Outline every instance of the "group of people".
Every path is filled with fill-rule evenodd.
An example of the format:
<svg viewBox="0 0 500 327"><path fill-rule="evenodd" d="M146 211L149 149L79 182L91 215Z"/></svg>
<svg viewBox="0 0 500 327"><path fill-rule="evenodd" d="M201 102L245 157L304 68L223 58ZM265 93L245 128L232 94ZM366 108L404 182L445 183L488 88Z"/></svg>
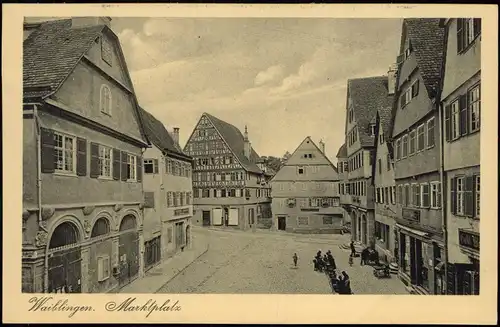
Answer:
<svg viewBox="0 0 500 327"><path fill-rule="evenodd" d="M313 260L314 266L314 270L317 271L322 272L326 269L335 270L336 266L335 261L332 255L330 250L328 250L325 255L322 255L321 251L318 251L314 259Z"/></svg>
<svg viewBox="0 0 500 327"><path fill-rule="evenodd" d="M350 283L350 279L347 273L344 271L341 272L341 275L337 276L336 269L337 269L336 265L335 260L330 250L327 251L323 256L320 249L313 260L314 266L315 271L323 272L323 271L327 273L330 279L333 289L339 294L352 294Z"/></svg>

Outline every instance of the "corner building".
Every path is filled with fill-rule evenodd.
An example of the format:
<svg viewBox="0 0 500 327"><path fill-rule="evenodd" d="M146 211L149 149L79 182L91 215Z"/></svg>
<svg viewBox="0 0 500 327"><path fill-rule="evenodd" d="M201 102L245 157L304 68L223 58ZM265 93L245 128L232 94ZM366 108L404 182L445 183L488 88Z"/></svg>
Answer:
<svg viewBox="0 0 500 327"><path fill-rule="evenodd" d="M144 242L145 252L144 257L145 269L149 269L160 262L179 253L191 246L192 188L192 158L184 154L178 143L179 129L175 127L172 136L167 130L162 123L146 110L141 109L147 137L151 140L152 146L145 151L143 164L144 170L143 180L144 196Z"/></svg>
<svg viewBox="0 0 500 327"><path fill-rule="evenodd" d="M276 174L271 181L273 222L275 230L299 233L340 233L343 223L343 210L340 206L338 187L338 176L337 169L324 154L324 144L320 143L321 149L317 147L310 137L306 137Z"/></svg>
<svg viewBox="0 0 500 327"><path fill-rule="evenodd" d="M271 218L271 207L270 188L264 173L257 165L259 157L251 145L246 126L244 136L238 128L205 112L200 119L188 140L184 150L188 154L194 158L193 181L193 202L194 206L193 223L200 226L216 226L246 230L250 228L256 229L259 219Z"/></svg>
<svg viewBox="0 0 500 327"><path fill-rule="evenodd" d="M441 72L444 54L444 29L439 26L439 19L404 19L403 24L400 51L397 62L398 66L396 90L396 101L393 114L392 137L394 148L396 197L397 201L396 230L399 246L399 276L412 292L419 294L444 294L444 280L445 248L442 208L440 164L440 133L439 98L441 83Z"/></svg>
<svg viewBox="0 0 500 327"><path fill-rule="evenodd" d="M23 62L23 166L22 291L28 293L103 293L115 290L144 274L143 219L142 152L149 146L144 130L137 101L118 38L110 27L110 19L106 17L74 17L76 18L24 25Z"/></svg>

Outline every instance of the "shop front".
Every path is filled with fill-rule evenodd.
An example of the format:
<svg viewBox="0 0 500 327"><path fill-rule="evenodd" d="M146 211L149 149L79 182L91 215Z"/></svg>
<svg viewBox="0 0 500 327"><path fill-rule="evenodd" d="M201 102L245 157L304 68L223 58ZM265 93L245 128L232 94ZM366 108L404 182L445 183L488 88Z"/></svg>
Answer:
<svg viewBox="0 0 500 327"><path fill-rule="evenodd" d="M467 255L469 261L462 263L448 263L447 290L447 294L458 295L479 295L480 284L479 280L480 274L480 261L479 252L480 234L472 230L463 229L459 229L458 234L460 251Z"/></svg>
<svg viewBox="0 0 500 327"><path fill-rule="evenodd" d="M416 294L443 294L443 276L444 272L442 260L443 254L443 247L439 242L434 239L430 233L405 226L396 224L396 233L398 234L399 256L399 275L403 282L414 289Z"/></svg>

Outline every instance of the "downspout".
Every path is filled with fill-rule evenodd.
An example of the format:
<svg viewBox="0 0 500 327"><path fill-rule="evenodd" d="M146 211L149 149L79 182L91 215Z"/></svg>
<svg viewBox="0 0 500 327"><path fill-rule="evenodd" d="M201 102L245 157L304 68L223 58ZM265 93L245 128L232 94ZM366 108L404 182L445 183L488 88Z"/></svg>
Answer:
<svg viewBox="0 0 500 327"><path fill-rule="evenodd" d="M38 109L37 104L33 104L33 111L36 135L37 159L36 157L37 165L37 193L38 215L38 225L43 231L48 232L48 230L43 226L42 221L42 198L41 194L42 186L41 169L42 171L41 164L41 138L40 133L41 133L38 115Z"/></svg>
<svg viewBox="0 0 500 327"><path fill-rule="evenodd" d="M444 246L444 281L447 282L448 276L448 239L447 216L446 194L447 192L447 176L444 169L444 122L444 112L442 103L437 104L438 108L439 118L440 124L439 122L440 150L439 148L440 165L439 170L441 182L441 204L442 226Z"/></svg>

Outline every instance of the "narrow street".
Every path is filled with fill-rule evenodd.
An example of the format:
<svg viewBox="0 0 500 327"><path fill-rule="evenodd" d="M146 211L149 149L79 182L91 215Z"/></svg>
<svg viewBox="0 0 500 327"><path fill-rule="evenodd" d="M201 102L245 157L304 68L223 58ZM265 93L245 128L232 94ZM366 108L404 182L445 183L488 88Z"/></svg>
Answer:
<svg viewBox="0 0 500 327"><path fill-rule="evenodd" d="M348 264L348 252L339 248L339 245L348 241L350 235L295 235L265 232L220 231L204 229L193 231L195 240L205 238L210 244L209 251L163 287L158 293L214 293L223 294L227 293L254 294L332 294L326 274L314 272L312 265L312 259L318 250L326 251L331 250L338 268L347 272L351 279L352 289L355 294L407 294L403 284L394 276L390 279L377 279L373 276L371 266L359 266L359 258L351 268ZM299 258L298 268L293 267L292 256L295 251Z"/></svg>

